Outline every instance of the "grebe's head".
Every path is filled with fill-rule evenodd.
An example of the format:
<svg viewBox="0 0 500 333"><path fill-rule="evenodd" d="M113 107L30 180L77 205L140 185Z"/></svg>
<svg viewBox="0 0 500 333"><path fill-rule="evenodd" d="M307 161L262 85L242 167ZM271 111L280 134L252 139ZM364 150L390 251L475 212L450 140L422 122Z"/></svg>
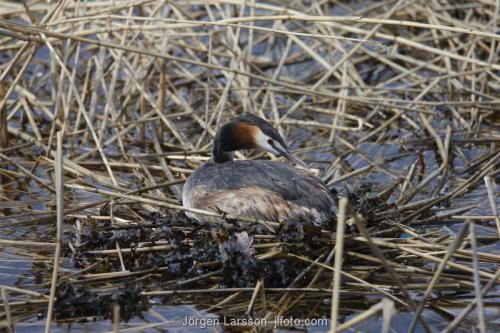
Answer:
<svg viewBox="0 0 500 333"><path fill-rule="evenodd" d="M306 164L292 153L290 151L284 140L275 128L263 119L254 115L247 113L242 116L237 118L221 127L214 140L213 155L215 162L221 163L232 160L232 152L237 150L246 149L260 149L274 154L283 156L298 165L308 168Z"/></svg>

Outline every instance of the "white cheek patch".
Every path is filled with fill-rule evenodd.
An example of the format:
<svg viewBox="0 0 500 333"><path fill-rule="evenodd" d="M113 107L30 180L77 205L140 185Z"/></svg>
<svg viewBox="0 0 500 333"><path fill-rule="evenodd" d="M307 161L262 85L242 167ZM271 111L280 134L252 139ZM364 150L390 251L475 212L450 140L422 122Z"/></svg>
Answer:
<svg viewBox="0 0 500 333"><path fill-rule="evenodd" d="M254 139L257 146L261 149L270 152L274 154L278 154L278 152L267 142L270 138L266 135L259 129L256 132ZM278 143L276 142L276 144L280 144Z"/></svg>

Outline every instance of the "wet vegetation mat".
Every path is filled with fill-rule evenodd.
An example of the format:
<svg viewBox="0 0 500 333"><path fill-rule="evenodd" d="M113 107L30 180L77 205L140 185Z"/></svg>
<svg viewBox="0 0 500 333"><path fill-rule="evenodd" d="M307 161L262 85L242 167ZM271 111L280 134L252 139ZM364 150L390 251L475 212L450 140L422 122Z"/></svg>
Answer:
<svg viewBox="0 0 500 333"><path fill-rule="evenodd" d="M494 1L469 2L423 1L181 1L145 0L123 1L0 1L0 287L2 299L0 325L11 332L58 331L263 331L267 329L319 331L347 330L394 332L477 331L500 331L500 220L498 212L500 69L499 3ZM264 117L285 136L293 152L311 166L310 171L322 179L338 202L338 214L319 226L309 221L261 221L213 210L196 212L220 218L204 225L188 218L181 202L182 186L188 176L210 158L211 139L222 124L245 111ZM237 159L276 159L269 154L247 150L236 154Z"/></svg>

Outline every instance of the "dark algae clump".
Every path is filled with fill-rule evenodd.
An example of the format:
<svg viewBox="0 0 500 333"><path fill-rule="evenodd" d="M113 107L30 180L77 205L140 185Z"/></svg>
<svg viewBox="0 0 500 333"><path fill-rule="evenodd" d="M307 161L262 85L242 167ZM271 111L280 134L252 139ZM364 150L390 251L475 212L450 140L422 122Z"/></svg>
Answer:
<svg viewBox="0 0 500 333"><path fill-rule="evenodd" d="M58 290L57 299L55 303L55 317L57 320L64 321L69 319L80 318L84 320L89 317L101 317L105 319L112 318L113 305L118 304L122 310L122 318L127 321L134 316L140 316L143 311L147 310L148 306L148 302L146 298L141 296L139 286L127 283L111 293L100 293L97 291L92 291L89 287L78 285L73 285L63 282L58 285Z"/></svg>

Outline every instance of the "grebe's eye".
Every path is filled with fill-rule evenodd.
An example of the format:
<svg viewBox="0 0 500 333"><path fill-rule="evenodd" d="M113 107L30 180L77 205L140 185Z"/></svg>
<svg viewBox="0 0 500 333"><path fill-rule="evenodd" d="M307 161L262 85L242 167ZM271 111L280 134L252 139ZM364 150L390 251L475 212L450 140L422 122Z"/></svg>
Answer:
<svg viewBox="0 0 500 333"><path fill-rule="evenodd" d="M269 145L273 145L273 143L274 143L272 139L268 139L267 142Z"/></svg>

